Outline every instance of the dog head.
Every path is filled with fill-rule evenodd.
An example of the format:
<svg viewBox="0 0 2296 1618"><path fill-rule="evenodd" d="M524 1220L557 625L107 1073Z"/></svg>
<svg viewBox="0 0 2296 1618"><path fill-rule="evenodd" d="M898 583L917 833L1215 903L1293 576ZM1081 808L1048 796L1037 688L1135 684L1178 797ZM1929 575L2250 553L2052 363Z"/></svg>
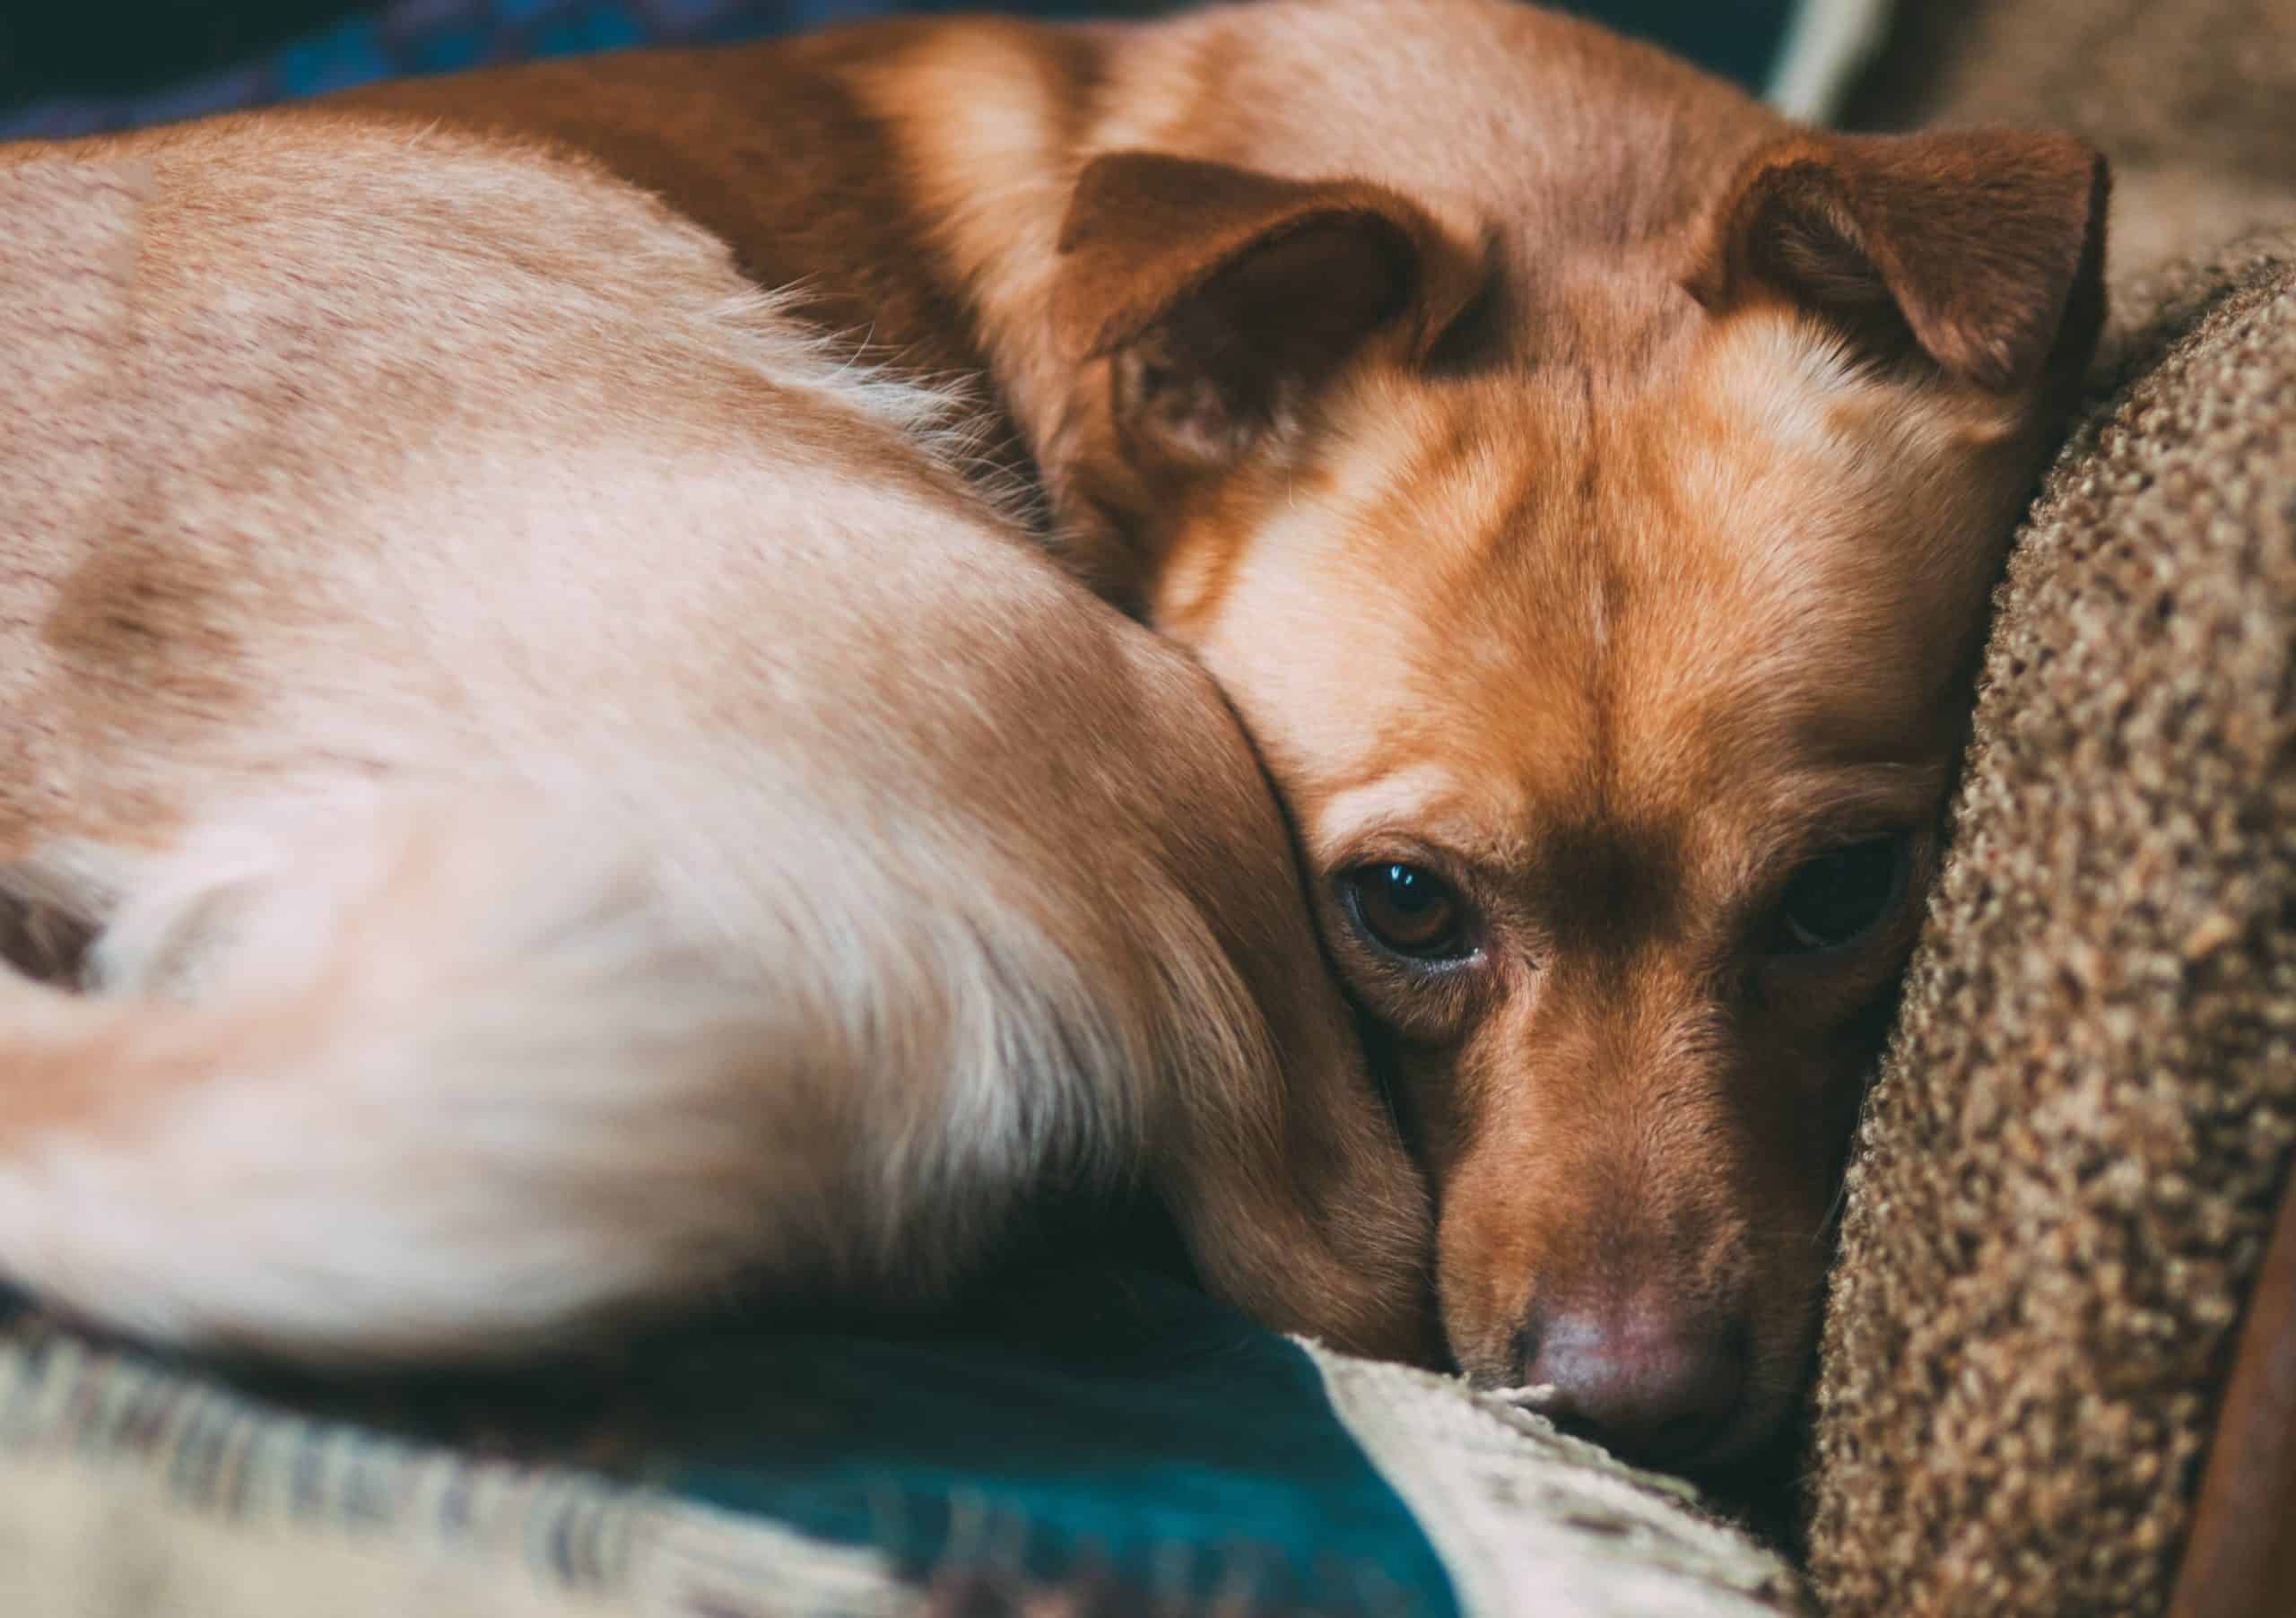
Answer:
<svg viewBox="0 0 2296 1618"><path fill-rule="evenodd" d="M1052 318L1078 363L1045 459L1050 486L1120 592L1198 653L1241 711L1298 825L1329 953L1372 1025L1439 1205L1439 1283L1451 1351L1482 1381L1545 1387L1549 1409L1631 1452L1690 1466L1744 1451L1783 1416L1807 1362L1833 1202L1853 1122L1934 869L1991 587L2011 529L2101 318L2102 162L2074 140L2013 132L1855 138L1796 132L1745 105L1715 129L1705 158L1622 156L1579 195L1512 202L1471 184L1302 178L1312 155L1292 151L1277 171L1189 152L1109 151L1083 167L1067 213Z"/></svg>

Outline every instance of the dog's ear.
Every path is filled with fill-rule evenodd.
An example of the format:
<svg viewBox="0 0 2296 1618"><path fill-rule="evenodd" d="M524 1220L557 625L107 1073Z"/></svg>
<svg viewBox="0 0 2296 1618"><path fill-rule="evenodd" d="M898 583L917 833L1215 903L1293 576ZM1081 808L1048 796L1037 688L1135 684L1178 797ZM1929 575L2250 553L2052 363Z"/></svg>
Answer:
<svg viewBox="0 0 2296 1618"><path fill-rule="evenodd" d="M1082 170L1060 234L1061 265L1051 311L1059 342L1078 361L1109 361L1112 422L1123 448L1147 470L1213 471L1234 462L1376 333L1394 332L1417 353L1430 347L1473 294L1476 257L1426 210L1386 187L1356 180L1299 181L1227 165L1140 152L1100 156Z"/></svg>
<svg viewBox="0 0 2296 1618"><path fill-rule="evenodd" d="M2063 135L1982 130L1895 136L1790 135L1754 153L1726 190L1684 283L1707 309L1719 313L1761 297L1783 297L1827 318L1873 357L1890 359L1918 352L1951 378L1997 394L2019 390L2084 366L2101 321L2103 241L2109 176L2103 157L2085 143Z"/></svg>

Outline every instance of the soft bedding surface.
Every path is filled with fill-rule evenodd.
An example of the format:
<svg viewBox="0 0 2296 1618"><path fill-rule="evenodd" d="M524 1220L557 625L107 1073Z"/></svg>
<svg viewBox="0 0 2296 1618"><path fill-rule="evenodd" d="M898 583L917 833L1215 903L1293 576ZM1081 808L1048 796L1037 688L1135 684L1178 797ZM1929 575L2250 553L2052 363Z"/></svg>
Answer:
<svg viewBox="0 0 2296 1618"><path fill-rule="evenodd" d="M1267 1334L1197 1293L1153 1274L1090 1272L1008 1286L953 1320L900 1328L791 1330L730 1320L636 1343L612 1361L516 1376L346 1389L190 1369L83 1338L26 1310L0 1332L0 1611L31 1615L280 1618L318 1611L677 1615L681 1618L1004 1611L1052 1590L1092 1596L1091 1612L1274 1612L1394 1618L1527 1613L1729 1618L1801 1610L1799 1581L1782 1561L1673 1482L1637 1474L1451 1379L1354 1360Z"/></svg>

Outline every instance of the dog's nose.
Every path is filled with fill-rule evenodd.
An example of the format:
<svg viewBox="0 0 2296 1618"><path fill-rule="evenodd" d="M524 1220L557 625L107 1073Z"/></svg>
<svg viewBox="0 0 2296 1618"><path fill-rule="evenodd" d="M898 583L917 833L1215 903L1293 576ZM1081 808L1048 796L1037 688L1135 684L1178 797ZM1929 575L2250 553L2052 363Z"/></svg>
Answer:
<svg viewBox="0 0 2296 1618"><path fill-rule="evenodd" d="M1623 1308L1584 1309L1556 1307L1535 1310L1521 1336L1525 1383L1552 1390L1537 1408L1565 1426L1636 1460L1663 1463L1692 1458L1720 1434L1739 1405L1747 1367L1747 1335L1742 1324L1721 1315L1693 1313L1639 1298Z"/></svg>

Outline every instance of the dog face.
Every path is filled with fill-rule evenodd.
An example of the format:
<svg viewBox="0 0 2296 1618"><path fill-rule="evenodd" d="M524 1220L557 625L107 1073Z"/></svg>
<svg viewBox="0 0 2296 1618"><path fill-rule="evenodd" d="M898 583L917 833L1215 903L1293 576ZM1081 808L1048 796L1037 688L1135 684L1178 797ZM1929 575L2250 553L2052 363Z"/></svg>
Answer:
<svg viewBox="0 0 2296 1618"><path fill-rule="evenodd" d="M2099 324L2102 168L2077 142L2031 135L1839 139L1787 133L1758 144L1673 229L1617 253L1612 277L1540 278L1486 222L1365 182L1318 182L1147 153L1109 154L1084 169L1068 216L1057 316L1088 355L1052 478L1069 508L1112 523L1141 608L1197 650L1239 706L1300 829L1328 949L1384 1047L1399 1107L1439 1201L1439 1287L1452 1353L1480 1380L1544 1387L1550 1409L1630 1451L1688 1466L1728 1458L1776 1425L1805 1366L1833 1197L1858 1099L1919 920L1993 579L2016 508Z"/></svg>

